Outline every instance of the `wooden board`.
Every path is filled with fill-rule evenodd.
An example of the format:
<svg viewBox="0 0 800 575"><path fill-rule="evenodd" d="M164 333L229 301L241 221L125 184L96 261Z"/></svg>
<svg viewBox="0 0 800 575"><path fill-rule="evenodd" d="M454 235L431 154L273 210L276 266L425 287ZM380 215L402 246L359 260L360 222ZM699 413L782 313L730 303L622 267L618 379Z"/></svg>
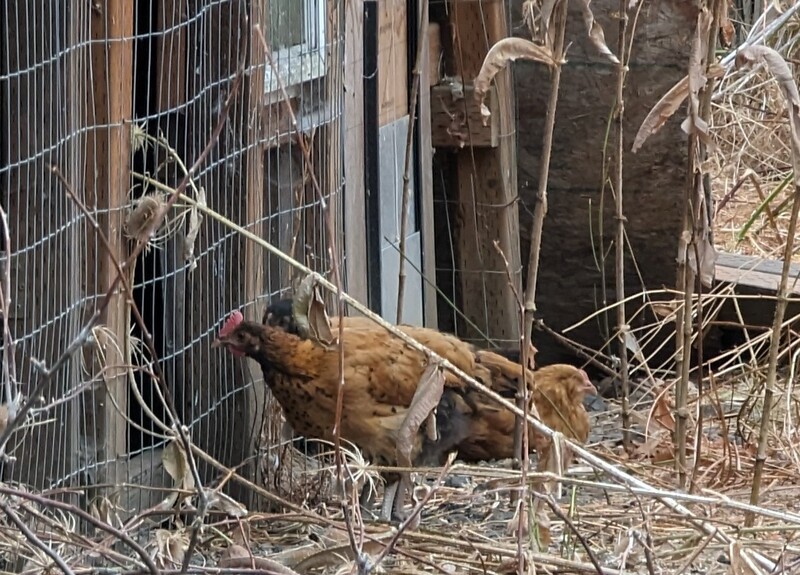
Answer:
<svg viewBox="0 0 800 575"><path fill-rule="evenodd" d="M264 51L254 26L249 26L251 51L248 65L251 72L246 83L247 125L255 128L246 131L248 150L246 160L246 220L250 230L259 237L264 237L264 164L265 150L261 142L263 138L262 119L264 113L265 71L268 65ZM266 388L263 384L263 374L256 362L248 361L245 368L248 373L245 379L253 383L245 392L244 413L248 435L242 439L247 443L244 456L257 454L260 442L267 398ZM245 318L252 321L261 321L266 304L261 298L267 290L265 275L265 260L263 248L248 240L244 246L245 256L245 288L244 299L247 304ZM256 459L250 461L242 473L260 485L261 466ZM252 510L258 508L260 503L256 494L248 489L238 494ZM264 29L266 21L265 15L255 3L250 17Z"/></svg>
<svg viewBox="0 0 800 575"><path fill-rule="evenodd" d="M424 77L427 78L428 86L430 87L438 85L442 78L441 72L442 64L442 59L441 30L439 24L435 22L430 22L426 39L427 44L424 48L423 54L428 54L428 57L424 63L425 69L425 73ZM421 94L426 92L421 87Z"/></svg>
<svg viewBox="0 0 800 575"><path fill-rule="evenodd" d="M516 176L516 130L514 116L514 96L510 81L510 71L499 73L496 80L497 105L492 114L492 122L498 122L498 144L496 148L473 148L459 152L457 161L458 187L454 195L459 206L455 234L457 243L455 264L460 284L460 308L490 339L511 344L518 343L520 333L518 304L512 286L521 294L521 271ZM454 64L456 73L467 85L475 78L490 47L508 34L504 1L452 4L449 14L451 26L455 29ZM458 321L458 334L470 339L483 340L483 335L464 321ZM495 240L503 256L494 247ZM503 257L509 262L507 270Z"/></svg>
<svg viewBox="0 0 800 575"><path fill-rule="evenodd" d="M499 120L500 112L496 89L493 85L487 94L485 102L491 113L485 126L480 107L474 98L474 87L470 84L465 86L459 85L442 84L431 88L430 93L431 117L431 140L433 147L450 147L461 148L468 146L475 148L498 146L500 137Z"/></svg>
<svg viewBox="0 0 800 575"><path fill-rule="evenodd" d="M436 279L435 227L434 210L433 159L434 152L431 137L431 85L438 82L438 66L441 49L439 41L439 24L429 23L428 35L419 35L424 43L422 54L429 53L431 57L422 59L420 72L418 128L420 152L419 194L421 223L420 228L422 239L422 269L424 280L422 285L424 301L424 318L425 326L436 329L438 325ZM422 2L418 10L422 11Z"/></svg>
<svg viewBox="0 0 800 575"><path fill-rule="evenodd" d="M408 114L408 93L407 68L408 64L407 47L407 9L405 0L381 0L379 4L379 66L378 70L379 92L379 126L383 126L396 120L403 116Z"/></svg>
<svg viewBox="0 0 800 575"><path fill-rule="evenodd" d="M90 133L86 154L95 161L88 163L86 203L97 208L100 213L98 220L109 241L113 255L120 263L127 258L127 243L122 234L124 213L122 208L127 204L130 185L130 125L126 124L132 117L133 47L134 6L128 2L108 3L103 11L92 11L91 30L95 42L92 47L93 103L94 114L88 117L89 125L102 126ZM105 363L103 375L105 386L94 393L94 414L86 414L87 420L94 418L98 462L121 460L127 453L128 377L123 366L131 364L129 358L109 345L105 350ZM96 286L97 292L103 294L118 274L109 255L94 236L95 232L89 227L86 246L98 246L97 251L89 248L86 261L88 285ZM129 318L125 294L117 292L99 321L110 333L121 349L127 349ZM105 467L106 474L97 481L113 485L121 480L123 471L119 464Z"/></svg>
<svg viewBox="0 0 800 575"><path fill-rule="evenodd" d="M366 212L364 173L364 95L363 72L363 0L353 0L347 4L344 15L345 23L344 112L346 120L344 130L344 148L354 152L345 154L344 160L345 196L344 222L345 234L346 270L346 285L349 294L361 302L367 303L367 255L363 232Z"/></svg>
<svg viewBox="0 0 800 575"><path fill-rule="evenodd" d="M773 293L777 293L782 272L783 261L776 259L766 259L755 256L751 256L736 254L719 253L715 267L716 281L749 287ZM790 294L795 295L800 295L800 279L794 280L800 277L800 264L790 264L789 280Z"/></svg>

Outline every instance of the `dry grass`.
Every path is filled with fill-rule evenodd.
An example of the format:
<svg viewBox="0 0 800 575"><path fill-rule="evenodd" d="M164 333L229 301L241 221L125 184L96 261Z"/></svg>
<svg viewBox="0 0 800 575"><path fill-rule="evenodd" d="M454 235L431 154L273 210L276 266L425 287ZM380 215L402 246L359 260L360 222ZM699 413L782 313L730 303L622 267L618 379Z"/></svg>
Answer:
<svg viewBox="0 0 800 575"><path fill-rule="evenodd" d="M716 242L719 248L729 252L756 255L764 257L778 257L785 236L789 208L788 201L784 203L791 191L790 187L778 193L760 214L756 214L757 209L790 173L791 153L786 103L773 79L762 69L752 72L731 70L717 86L712 109L712 133L718 148L709 159L714 199L723 204L716 214ZM765 42L792 63L800 61L798 54L800 39L800 17L795 15ZM800 78L795 70L795 79Z"/></svg>

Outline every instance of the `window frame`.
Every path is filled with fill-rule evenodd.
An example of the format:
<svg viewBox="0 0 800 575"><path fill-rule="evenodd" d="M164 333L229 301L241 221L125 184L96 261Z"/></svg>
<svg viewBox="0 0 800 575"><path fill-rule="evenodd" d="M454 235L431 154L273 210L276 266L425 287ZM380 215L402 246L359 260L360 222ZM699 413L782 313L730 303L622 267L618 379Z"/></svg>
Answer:
<svg viewBox="0 0 800 575"><path fill-rule="evenodd" d="M300 0L306 4L302 43L282 48L272 53L272 60L285 89L290 88L325 76L327 69L326 46L327 22L327 0ZM277 75L273 73L273 67L267 63L265 74L265 94L271 94L280 91Z"/></svg>

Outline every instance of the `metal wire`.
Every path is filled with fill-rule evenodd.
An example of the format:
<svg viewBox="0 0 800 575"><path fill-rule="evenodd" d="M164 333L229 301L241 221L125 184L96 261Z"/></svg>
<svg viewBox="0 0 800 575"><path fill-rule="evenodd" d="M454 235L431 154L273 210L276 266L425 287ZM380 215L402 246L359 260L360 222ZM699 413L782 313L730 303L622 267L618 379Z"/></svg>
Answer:
<svg viewBox="0 0 800 575"><path fill-rule="evenodd" d="M49 165L56 165L125 255L130 244L121 227L138 198L158 192L141 177L174 187L185 174L160 140L175 150L186 166L194 162L208 142L240 61L246 62L244 89L235 103L218 142L194 180L210 206L245 228L259 230L267 239L324 274L330 270L321 203L308 183L307 170L314 169L342 234L343 178L341 139L343 38L338 19L328 23L328 10L344 11L334 0L304 0L305 18L288 17L281 4L222 0L191 2L140 0L126 9L103 3L8 0L0 8L0 100L6 121L0 130L0 202L9 215L11 261L2 260L2 271L11 273L11 331L16 341L18 386L23 395L37 383L30 357L51 364L77 335L105 291L113 265L90 224L51 173ZM186 225L176 225L174 233L138 259L131 277L134 299L150 334L181 422L188 427L192 441L224 463L236 465L279 439L279 421L249 419L260 372L254 378L229 357L209 348L215 331L230 310L243 307L259 317L267 299L286 293L294 278L290 270L259 251L248 251L241 237L207 217L201 222L192 260L185 257ZM10 441L0 480L21 482L36 489L87 487L84 505L103 490L90 489L111 478L114 483L153 484L167 480L160 459L165 434L146 411L171 424L146 356L127 352L145 335L126 309L123 324L97 334L61 371L30 421ZM297 26L282 42L302 42L273 51L279 70L300 69L286 84L315 165L306 166L278 94L266 92L274 75L260 51L256 23L268 38L271 31ZM101 351L134 369L122 389L135 386L148 408L143 410L133 392L115 396L119 411L109 404L110 365L103 365ZM144 508L154 501L141 489L116 501L122 508ZM128 156L113 146L122 146L135 125L150 137L145 146L133 145ZM131 30L120 34L120 15L127 9ZM138 177L126 178L124 160ZM274 406L267 406L267 416L278 413Z"/></svg>

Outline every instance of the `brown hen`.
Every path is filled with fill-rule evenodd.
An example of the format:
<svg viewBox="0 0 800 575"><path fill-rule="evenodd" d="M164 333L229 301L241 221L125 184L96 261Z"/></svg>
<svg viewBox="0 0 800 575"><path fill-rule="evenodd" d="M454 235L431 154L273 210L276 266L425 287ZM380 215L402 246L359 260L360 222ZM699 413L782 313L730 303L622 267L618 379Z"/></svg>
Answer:
<svg viewBox="0 0 800 575"><path fill-rule="evenodd" d="M460 459L466 462L475 462L513 457L514 414L476 390L458 387L445 390L437 410L437 429L441 441L424 445L423 452L426 462L445 459L448 451L455 445ZM585 371L566 364L555 364L535 371L527 370L526 377L533 402L543 422L551 428L580 443L588 441L590 422L582 401L587 394L598 394ZM481 350L451 335L428 328L400 325L399 329L452 363L513 403L523 371L519 348ZM272 303L265 312L262 321L302 336L306 336L294 320L293 299L284 299ZM551 440L531 427L529 431L530 446L539 456L538 470L547 469L550 463ZM344 318L345 332L352 330L364 333L387 332L368 318L358 316ZM338 317L333 317L330 322L335 333L338 328ZM532 359L535 348L528 355ZM569 462L569 453L563 460Z"/></svg>
<svg viewBox="0 0 800 575"><path fill-rule="evenodd" d="M397 466L398 432L405 419L417 388L427 368L427 357L383 329L354 329L345 329L343 341L345 353L343 373L345 381L340 436L358 446L370 460L379 465ZM306 437L333 441L337 393L339 382L339 346L327 347L271 325L245 321L240 312L236 311L229 316L213 345L225 345L234 355L250 357L258 362L275 397L282 406L285 417L296 433ZM416 464L436 464L456 441L451 435L436 441L426 440L420 431L413 440L410 459ZM476 371L474 357L469 346L450 336L431 343L432 348L469 373ZM381 517L389 520L398 480L394 479L385 499ZM464 393L466 385L452 374L444 373L444 388ZM399 499L395 502L395 512L399 514L403 499L399 493Z"/></svg>

